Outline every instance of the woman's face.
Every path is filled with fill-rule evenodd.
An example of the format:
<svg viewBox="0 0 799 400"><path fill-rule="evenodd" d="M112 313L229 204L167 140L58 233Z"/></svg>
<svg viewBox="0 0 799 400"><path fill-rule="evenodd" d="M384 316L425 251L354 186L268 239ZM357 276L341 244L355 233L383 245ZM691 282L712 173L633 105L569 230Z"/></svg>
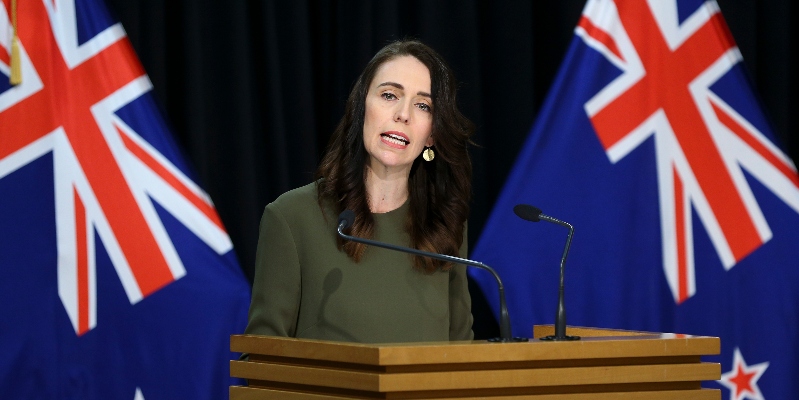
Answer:
<svg viewBox="0 0 799 400"><path fill-rule="evenodd" d="M401 56L388 61L379 67L370 85L366 96L363 135L364 145L370 157L369 165L377 173L409 170L413 162L421 153L424 147L434 145L431 135L433 117L430 74L428 68L417 59L411 56Z"/></svg>

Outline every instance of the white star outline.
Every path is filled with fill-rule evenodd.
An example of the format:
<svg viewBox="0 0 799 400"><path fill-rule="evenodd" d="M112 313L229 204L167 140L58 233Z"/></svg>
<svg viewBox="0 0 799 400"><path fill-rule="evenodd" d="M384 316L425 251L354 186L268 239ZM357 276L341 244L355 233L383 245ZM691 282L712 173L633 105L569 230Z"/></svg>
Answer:
<svg viewBox="0 0 799 400"><path fill-rule="evenodd" d="M769 362L765 362L757 364L751 366L747 365L738 347L734 350L733 362L731 370L723 374L717 382L730 390L730 400L743 400L747 398L751 400L765 400L757 384L757 382L769 366ZM739 366L744 373L750 373L754 372L754 376L751 379L751 387L753 391L746 390L736 395L737 385L730 380L738 375Z"/></svg>

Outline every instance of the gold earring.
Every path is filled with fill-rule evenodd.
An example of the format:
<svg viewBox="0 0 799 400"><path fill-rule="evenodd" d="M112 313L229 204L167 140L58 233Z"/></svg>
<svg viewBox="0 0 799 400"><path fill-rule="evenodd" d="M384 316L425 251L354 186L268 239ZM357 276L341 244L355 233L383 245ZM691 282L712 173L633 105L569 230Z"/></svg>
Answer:
<svg viewBox="0 0 799 400"><path fill-rule="evenodd" d="M422 154L424 160L428 162L432 161L435 157L435 153L431 147L426 147Z"/></svg>

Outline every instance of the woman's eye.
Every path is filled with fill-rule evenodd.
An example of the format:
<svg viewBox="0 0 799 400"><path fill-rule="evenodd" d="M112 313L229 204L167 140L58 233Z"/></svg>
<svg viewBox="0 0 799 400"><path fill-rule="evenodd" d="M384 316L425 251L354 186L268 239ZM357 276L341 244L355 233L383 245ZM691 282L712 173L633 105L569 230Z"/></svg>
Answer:
<svg viewBox="0 0 799 400"><path fill-rule="evenodd" d="M385 92L380 95L386 100L394 100L398 98L392 93L388 92Z"/></svg>
<svg viewBox="0 0 799 400"><path fill-rule="evenodd" d="M417 106L420 109L427 112L431 112L432 110L431 106L425 103L418 103Z"/></svg>

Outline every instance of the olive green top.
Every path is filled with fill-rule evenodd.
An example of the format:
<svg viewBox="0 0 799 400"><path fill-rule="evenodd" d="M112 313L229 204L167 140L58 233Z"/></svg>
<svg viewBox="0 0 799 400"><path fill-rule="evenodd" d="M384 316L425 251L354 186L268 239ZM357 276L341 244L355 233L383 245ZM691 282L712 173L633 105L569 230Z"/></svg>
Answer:
<svg viewBox="0 0 799 400"><path fill-rule="evenodd" d="M467 340L473 339L471 305L464 265L456 265L448 272L439 271L428 275L413 268L411 256L400 252L369 246L360 262L356 263L337 247L335 229L338 216L328 209L324 214L318 204L316 185L312 183L284 194L266 207L261 221L247 334L253 334L367 343L380 343L428 341ZM373 239L408 247L409 237L402 227L410 206L407 202L398 209L374 216L376 225ZM465 239L460 256L466 257Z"/></svg>

